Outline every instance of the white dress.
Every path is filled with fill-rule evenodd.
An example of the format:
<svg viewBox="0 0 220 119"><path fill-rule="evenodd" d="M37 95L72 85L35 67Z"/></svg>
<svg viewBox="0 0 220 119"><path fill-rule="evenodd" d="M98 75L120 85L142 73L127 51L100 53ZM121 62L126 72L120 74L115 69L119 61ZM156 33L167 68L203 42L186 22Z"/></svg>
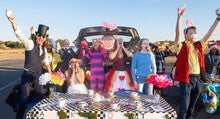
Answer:
<svg viewBox="0 0 220 119"><path fill-rule="evenodd" d="M75 78L74 80L74 85L69 85L68 88L67 93L72 94L88 94L88 91L85 85L84 84L80 84Z"/></svg>

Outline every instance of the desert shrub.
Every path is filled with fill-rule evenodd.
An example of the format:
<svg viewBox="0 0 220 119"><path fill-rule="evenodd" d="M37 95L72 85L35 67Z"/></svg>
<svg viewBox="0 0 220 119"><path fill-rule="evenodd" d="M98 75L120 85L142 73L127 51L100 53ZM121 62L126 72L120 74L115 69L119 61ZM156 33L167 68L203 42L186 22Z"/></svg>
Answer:
<svg viewBox="0 0 220 119"><path fill-rule="evenodd" d="M5 44L0 44L0 49L8 49L8 46L7 48Z"/></svg>

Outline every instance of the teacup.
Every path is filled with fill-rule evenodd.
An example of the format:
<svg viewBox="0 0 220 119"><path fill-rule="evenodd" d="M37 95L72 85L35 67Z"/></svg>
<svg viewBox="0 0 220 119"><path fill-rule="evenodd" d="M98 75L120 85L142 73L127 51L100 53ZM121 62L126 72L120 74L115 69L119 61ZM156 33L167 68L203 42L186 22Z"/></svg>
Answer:
<svg viewBox="0 0 220 119"><path fill-rule="evenodd" d="M65 107L66 103L66 100L64 99L59 99L58 104L59 107L61 108Z"/></svg>
<svg viewBox="0 0 220 119"><path fill-rule="evenodd" d="M131 95L132 98L137 98L138 94L137 92L132 92Z"/></svg>
<svg viewBox="0 0 220 119"><path fill-rule="evenodd" d="M138 101L134 102L136 103L136 109L140 111L143 109L143 104L140 102Z"/></svg>
<svg viewBox="0 0 220 119"><path fill-rule="evenodd" d="M109 91L109 93L108 93L111 98L114 94L114 91Z"/></svg>
<svg viewBox="0 0 220 119"><path fill-rule="evenodd" d="M94 91L91 89L89 89L88 92L89 97L92 97L94 95Z"/></svg>
<svg viewBox="0 0 220 119"><path fill-rule="evenodd" d="M81 109L86 109L84 108L88 105L87 102L83 101L82 100L79 104L79 105Z"/></svg>
<svg viewBox="0 0 220 119"><path fill-rule="evenodd" d="M118 108L118 103L112 103L111 106L112 109L117 110Z"/></svg>

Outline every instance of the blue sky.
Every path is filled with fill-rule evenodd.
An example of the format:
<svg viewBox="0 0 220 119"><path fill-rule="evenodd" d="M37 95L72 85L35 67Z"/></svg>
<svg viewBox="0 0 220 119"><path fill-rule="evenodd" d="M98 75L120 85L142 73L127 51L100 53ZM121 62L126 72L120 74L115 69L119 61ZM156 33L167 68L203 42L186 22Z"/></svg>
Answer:
<svg viewBox="0 0 220 119"><path fill-rule="evenodd" d="M50 34L53 39L68 39L71 41L75 40L80 29L84 27L95 26L99 26L103 21L121 26L127 26L136 28L141 38L149 38L151 42L160 41L166 39L170 40L174 40L175 34L175 29L177 14L177 8L182 6L185 2L186 6L186 10L185 14L183 18L183 28L186 28L185 21L187 19L193 19L195 26L197 27L198 39L200 39L205 35L212 24L216 17L215 10L220 7L220 0L1 0L0 5L0 40L5 41L10 40L17 41L10 24L7 19L5 15L5 9L12 9L16 18L17 23L25 35L30 36L29 30L30 26L34 26L36 31L39 24L47 24L50 28ZM220 26L214 35L211 40L220 40Z"/></svg>

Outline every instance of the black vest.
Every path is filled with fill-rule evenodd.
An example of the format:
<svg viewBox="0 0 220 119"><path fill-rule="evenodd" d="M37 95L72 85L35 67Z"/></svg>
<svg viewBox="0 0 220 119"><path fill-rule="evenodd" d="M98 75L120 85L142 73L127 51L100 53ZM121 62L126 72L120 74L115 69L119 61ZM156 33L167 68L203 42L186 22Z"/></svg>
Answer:
<svg viewBox="0 0 220 119"><path fill-rule="evenodd" d="M25 51L25 61L24 68L28 69L30 73L31 72L33 75L37 76L41 75L42 69L41 65L43 60L45 56L45 50L42 46L42 50L43 52L41 56L39 56L40 52L39 46L35 44L33 49L29 51Z"/></svg>

